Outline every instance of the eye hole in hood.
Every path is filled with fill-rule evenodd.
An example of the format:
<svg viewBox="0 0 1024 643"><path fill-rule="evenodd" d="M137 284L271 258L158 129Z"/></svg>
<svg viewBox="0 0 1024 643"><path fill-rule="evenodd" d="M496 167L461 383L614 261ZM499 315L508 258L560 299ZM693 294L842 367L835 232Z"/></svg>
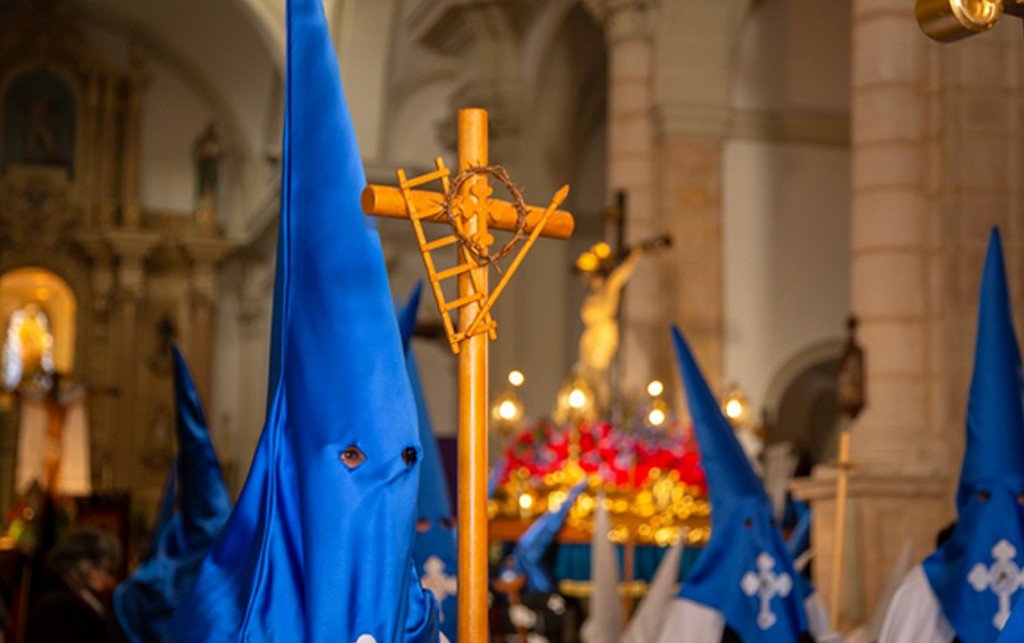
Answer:
<svg viewBox="0 0 1024 643"><path fill-rule="evenodd" d="M418 458L418 450L414 447L408 447L403 450L402 455L403 460L408 468L417 462Z"/></svg>
<svg viewBox="0 0 1024 643"><path fill-rule="evenodd" d="M365 454L355 445L350 445L343 450L339 457L339 458L344 465L350 469L355 469L367 459Z"/></svg>

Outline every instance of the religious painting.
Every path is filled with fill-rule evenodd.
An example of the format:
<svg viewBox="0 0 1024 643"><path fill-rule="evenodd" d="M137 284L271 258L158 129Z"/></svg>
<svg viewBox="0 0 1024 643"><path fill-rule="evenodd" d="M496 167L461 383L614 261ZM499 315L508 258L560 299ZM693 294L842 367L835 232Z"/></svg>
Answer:
<svg viewBox="0 0 1024 643"><path fill-rule="evenodd" d="M31 71L18 77L11 82L3 98L4 154L4 172L14 165L43 165L65 168L70 179L73 175L74 166L75 112L75 99L70 87L56 75L43 71Z"/></svg>

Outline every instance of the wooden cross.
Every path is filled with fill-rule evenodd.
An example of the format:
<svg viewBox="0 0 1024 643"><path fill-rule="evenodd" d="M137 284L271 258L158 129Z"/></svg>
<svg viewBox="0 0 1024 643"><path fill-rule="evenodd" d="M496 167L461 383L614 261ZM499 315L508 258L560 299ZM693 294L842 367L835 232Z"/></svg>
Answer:
<svg viewBox="0 0 1024 643"><path fill-rule="evenodd" d="M488 640L487 589L487 514L486 510L488 393L487 378L488 339L494 339L496 324L490 317L490 309L538 235L564 239L570 235L574 224L571 214L557 209L569 191L565 185L546 208L525 206L525 213L514 204L488 198L491 192L485 173L475 173L465 180L458 194L449 194L450 172L438 158L436 171L410 180L398 169L399 189L369 184L362 194L362 207L368 215L408 218L413 224L432 290L453 351L458 354L459 398L458 455L458 640L467 642ZM487 166L487 112L481 109L464 109L459 111L458 168L460 174ZM493 292L489 296L488 262L480 257L493 242L489 228L529 234ZM431 253L452 244L458 247L458 265L452 269L437 271ZM429 242L422 231L422 221L451 223L454 234ZM447 302L440 283L449 278L458 278L458 298ZM430 181L441 181L444 194L412 189ZM457 330L450 317L452 310L458 312Z"/></svg>

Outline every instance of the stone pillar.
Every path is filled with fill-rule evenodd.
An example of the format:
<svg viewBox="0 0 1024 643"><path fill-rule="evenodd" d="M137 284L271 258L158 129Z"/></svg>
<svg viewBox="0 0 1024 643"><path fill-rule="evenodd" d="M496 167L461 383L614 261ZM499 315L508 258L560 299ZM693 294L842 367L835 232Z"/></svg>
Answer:
<svg viewBox="0 0 1024 643"><path fill-rule="evenodd" d="M121 160L121 199L122 223L129 228L137 228L140 220L139 190L140 178L140 137L141 95L147 79L141 50L136 46L132 50L132 69L128 77L123 123L123 148Z"/></svg>
<svg viewBox="0 0 1024 643"><path fill-rule="evenodd" d="M111 315L111 327L116 340L112 345L110 371L116 378L117 391L111 431L112 489L131 490L136 479L141 447L136 438L144 435L138 412L140 406L139 393L139 319L145 293L145 258L158 240L156 234L124 231L110 234L110 245L118 259L116 296Z"/></svg>
<svg viewBox="0 0 1024 643"><path fill-rule="evenodd" d="M709 122L693 118L690 110L662 108L659 126L659 207L663 215L665 230L674 238L671 251L649 261L653 286L672 293L670 298L660 297L665 303L651 330L650 348L661 357L655 364L658 376L671 381L676 375L672 351L654 349L658 346L666 346L667 325L679 323L696 352L705 375L712 387L722 386L724 319L722 173L725 119Z"/></svg>
<svg viewBox="0 0 1024 643"><path fill-rule="evenodd" d="M925 91L927 42L915 23L912 6L893 0L879 2L854 1L852 88L852 162L851 309L861 319L858 333L866 355L867 406L852 429L851 452L862 467L851 475L842 603L837 625L841 630L868 619L885 586L887 574L908 536L915 540L915 562L934 547L934 535L948 516L944 484L937 474L928 389L931 313L927 304L928 206L924 189L927 155L925 134L930 96ZM823 469L797 486L798 493L814 505L815 584L828 604L834 571L832 567L835 515L835 475Z"/></svg>
<svg viewBox="0 0 1024 643"><path fill-rule="evenodd" d="M934 535L954 517L953 492L962 457L967 396L975 336L978 288L990 225L1001 224L1009 258L1019 253L1023 223L1016 177L1021 158L1019 109L1021 102L1019 23L1010 19L1004 29L948 47L932 43L918 30L911 5L900 0L855 0L853 7L851 308L861 319L859 334L866 353L868 405L851 432L852 457L862 465L851 477L844 592L839 628L869 619L906 538L914 538L915 563L934 549ZM832 472L820 471L795 489L815 505L815 581L827 600L834 571L831 567L834 512ZM1012 260L1007 275L1018 300L1022 287Z"/></svg>
<svg viewBox="0 0 1024 643"><path fill-rule="evenodd" d="M96 233L85 233L78 238L78 243L86 252L92 261L89 309L83 308L82 312L89 315L88 322L81 325L88 330L89 336L85 342L79 342L85 349L79 358L81 377L90 389L89 413L93 485L98 492L113 489L113 459L115 400L112 389L114 385L110 369L112 365L110 353L111 309L113 305L116 277L113 254L105 241Z"/></svg>
<svg viewBox="0 0 1024 643"><path fill-rule="evenodd" d="M216 269L220 261L235 246L232 242L217 238L203 238L188 237L183 242L184 249L192 263L189 285L189 308L188 331L185 336L189 338L187 355L196 386L204 403L209 404L211 400L211 384L213 376L213 360L214 315L218 289Z"/></svg>
<svg viewBox="0 0 1024 643"><path fill-rule="evenodd" d="M81 195L83 199L83 215L86 229L90 228L96 225L98 195L97 192L96 171L98 155L97 140L100 105L100 78L97 73L93 72L88 75L86 83L85 114L82 130L81 139L87 143L82 146L89 154L83 162L79 164L80 172Z"/></svg>
<svg viewBox="0 0 1024 643"><path fill-rule="evenodd" d="M99 215L98 219L101 226L106 227L113 225L116 205L116 178L115 174L117 146L116 122L118 103L118 91L119 77L109 74L103 77L103 81L99 135L96 141L99 153L98 164L98 171L96 175L96 198L98 202Z"/></svg>
<svg viewBox="0 0 1024 643"><path fill-rule="evenodd" d="M243 272L237 320L240 337L238 384L238 391L258 391L260 396L238 408L234 424L236 428L233 451L227 458L237 464L236 477L227 481L233 489L239 489L243 483L265 419L265 395L268 375L269 338L271 330L272 302L275 271L272 249L266 249L264 253L243 259Z"/></svg>
<svg viewBox="0 0 1024 643"><path fill-rule="evenodd" d="M651 0L591 0L584 4L605 28L608 60L608 150L607 184L610 204L616 193L623 192L626 197L625 242L634 244L666 231L658 214L656 186L656 152L652 119L652 103L655 1ZM620 383L626 390L637 389L663 368L655 365L663 352L656 349L667 345L667 318L663 284L651 259L644 259L637 267L624 293L620 334Z"/></svg>

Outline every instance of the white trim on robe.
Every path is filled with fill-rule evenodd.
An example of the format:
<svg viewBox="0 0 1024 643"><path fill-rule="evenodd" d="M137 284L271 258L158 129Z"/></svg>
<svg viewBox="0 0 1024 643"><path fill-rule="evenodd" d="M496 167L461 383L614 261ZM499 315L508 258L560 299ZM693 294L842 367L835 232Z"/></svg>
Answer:
<svg viewBox="0 0 1024 643"><path fill-rule="evenodd" d="M928 581L922 566L917 564L907 575L894 595L884 622L879 638L878 643L949 643L955 639L955 632L943 614L941 606Z"/></svg>

